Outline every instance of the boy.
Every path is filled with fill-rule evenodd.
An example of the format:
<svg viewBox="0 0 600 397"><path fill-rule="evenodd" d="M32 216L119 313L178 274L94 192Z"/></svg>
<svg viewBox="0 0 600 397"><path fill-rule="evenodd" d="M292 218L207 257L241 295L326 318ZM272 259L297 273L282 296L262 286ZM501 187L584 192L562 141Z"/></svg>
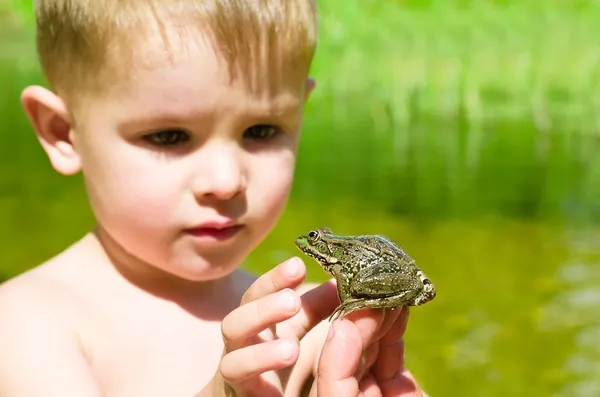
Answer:
<svg viewBox="0 0 600 397"><path fill-rule="evenodd" d="M258 278L236 268L273 227L283 209L290 190L304 103L315 84L307 77L316 39L315 6L311 0L39 0L36 5L39 57L52 91L34 85L23 90L22 104L55 170L66 175L82 171L97 225L93 231L51 260L0 287L0 393L3 397L70 396L297 396L304 390L318 396L353 396L363 390L368 395L421 395L411 375L403 369L402 335L407 321L407 311L362 311L330 326L325 319L338 304L333 283L302 287L306 268L294 257Z"/></svg>

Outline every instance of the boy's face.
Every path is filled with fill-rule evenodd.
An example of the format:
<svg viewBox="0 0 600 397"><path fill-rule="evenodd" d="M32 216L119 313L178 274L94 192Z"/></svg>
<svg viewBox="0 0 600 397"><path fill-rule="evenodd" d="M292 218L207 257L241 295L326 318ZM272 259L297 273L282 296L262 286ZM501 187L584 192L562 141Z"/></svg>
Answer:
<svg viewBox="0 0 600 397"><path fill-rule="evenodd" d="M239 80L229 81L226 66L221 62L208 44L196 43L183 49L175 47L171 63L162 45L146 41L134 50L145 58L146 64L132 68L129 79L116 86L109 94L89 100L78 124L79 128L71 132L71 142L84 174L91 204L97 218L100 237L126 256L131 263L146 264L189 280L206 280L221 277L233 270L272 228L284 208L292 182L304 102L310 88L305 74L288 69L279 85L273 89L264 75L260 90L252 90Z"/></svg>

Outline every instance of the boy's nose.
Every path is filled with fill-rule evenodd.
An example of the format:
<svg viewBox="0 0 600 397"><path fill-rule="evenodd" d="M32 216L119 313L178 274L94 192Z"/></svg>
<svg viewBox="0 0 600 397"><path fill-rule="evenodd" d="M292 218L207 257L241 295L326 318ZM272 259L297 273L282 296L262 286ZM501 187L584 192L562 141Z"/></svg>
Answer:
<svg viewBox="0 0 600 397"><path fill-rule="evenodd" d="M237 147L225 145L217 145L201 153L203 167L200 166L195 176L195 182L194 186L195 194L198 198L207 197L213 197L223 200L231 199L246 189L246 178L244 170L242 154Z"/></svg>

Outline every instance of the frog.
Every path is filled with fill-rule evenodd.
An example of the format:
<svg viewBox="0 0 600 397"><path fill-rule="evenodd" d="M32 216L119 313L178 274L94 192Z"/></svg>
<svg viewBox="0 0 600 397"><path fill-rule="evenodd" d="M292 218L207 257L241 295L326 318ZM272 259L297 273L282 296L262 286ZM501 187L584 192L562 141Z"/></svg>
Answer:
<svg viewBox="0 0 600 397"><path fill-rule="evenodd" d="M378 234L370 235L335 235L329 227L322 227L301 235L295 241L296 248L316 261L324 271L335 279L337 284L337 292L340 304L329 317L329 321L343 318L352 312L366 308L394 309L405 306L420 306L436 298L436 289L434 285L411 257L400 247L385 235Z"/></svg>

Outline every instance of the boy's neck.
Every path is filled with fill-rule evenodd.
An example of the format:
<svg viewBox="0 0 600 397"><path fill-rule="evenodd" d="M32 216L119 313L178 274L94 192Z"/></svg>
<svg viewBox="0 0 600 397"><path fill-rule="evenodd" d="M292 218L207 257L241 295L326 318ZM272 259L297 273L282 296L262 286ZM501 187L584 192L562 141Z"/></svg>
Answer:
<svg viewBox="0 0 600 397"><path fill-rule="evenodd" d="M88 236L88 243L95 250L99 250L98 254L115 270L115 274L127 283L140 290L161 299L170 301L201 317L212 317L219 314L213 312L220 308L226 308L239 305L239 298L236 293L239 289L239 273L243 273L239 269L224 277L213 280L203 281L187 280L164 271L152 265L141 261L131 256L125 251L105 232L99 226ZM215 300L220 304L214 305ZM241 278L246 279L246 275Z"/></svg>

